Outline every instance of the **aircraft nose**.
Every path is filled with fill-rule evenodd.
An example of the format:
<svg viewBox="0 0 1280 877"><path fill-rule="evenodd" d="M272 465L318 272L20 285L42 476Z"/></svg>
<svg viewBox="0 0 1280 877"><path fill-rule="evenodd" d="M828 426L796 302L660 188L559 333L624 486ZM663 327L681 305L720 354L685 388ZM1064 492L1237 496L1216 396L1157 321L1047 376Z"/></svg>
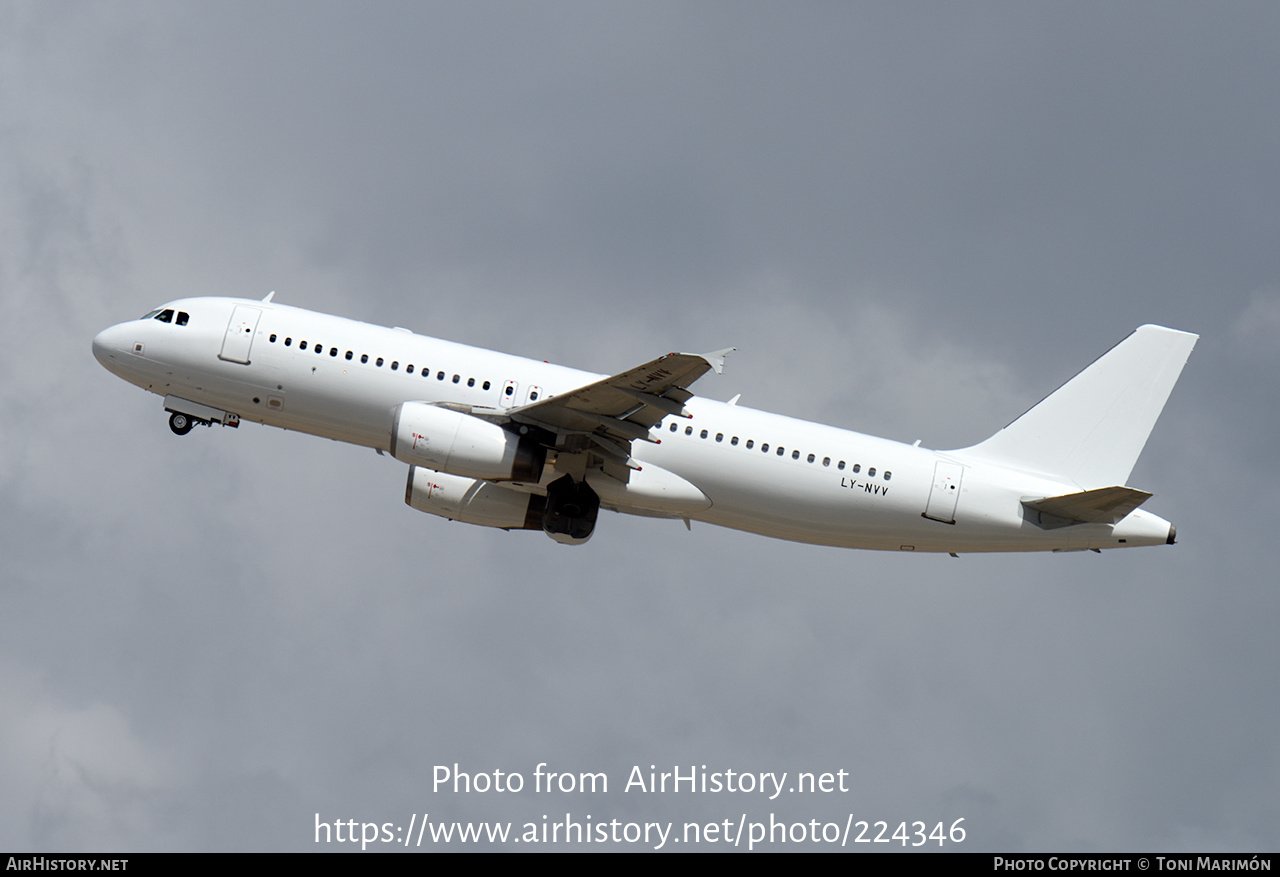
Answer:
<svg viewBox="0 0 1280 877"><path fill-rule="evenodd" d="M92 344L93 356L105 367L111 370L111 361L125 350L125 328L123 323L108 328L98 333L94 338Z"/></svg>
<svg viewBox="0 0 1280 877"><path fill-rule="evenodd" d="M106 365L106 361L110 348L110 342L111 330L107 329L97 334L94 338L92 344L93 355L101 364Z"/></svg>

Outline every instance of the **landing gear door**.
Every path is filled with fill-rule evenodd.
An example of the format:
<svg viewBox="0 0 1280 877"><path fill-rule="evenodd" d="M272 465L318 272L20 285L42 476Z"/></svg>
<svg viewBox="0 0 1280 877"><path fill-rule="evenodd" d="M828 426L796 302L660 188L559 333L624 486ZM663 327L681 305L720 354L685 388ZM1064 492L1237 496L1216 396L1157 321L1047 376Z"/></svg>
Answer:
<svg viewBox="0 0 1280 877"><path fill-rule="evenodd" d="M931 519L950 524L955 524L955 515L964 468L961 464L941 460L936 463L933 482L924 516Z"/></svg>
<svg viewBox="0 0 1280 877"><path fill-rule="evenodd" d="M227 328L219 358L226 361L245 364L249 364L250 349L261 313L260 309L244 306L235 306Z"/></svg>

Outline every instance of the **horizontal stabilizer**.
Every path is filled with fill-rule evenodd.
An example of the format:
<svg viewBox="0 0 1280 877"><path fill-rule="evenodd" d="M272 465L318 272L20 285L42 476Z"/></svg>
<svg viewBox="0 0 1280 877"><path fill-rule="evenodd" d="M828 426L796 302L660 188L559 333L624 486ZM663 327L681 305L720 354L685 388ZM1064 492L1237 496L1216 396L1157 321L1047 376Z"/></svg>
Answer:
<svg viewBox="0 0 1280 877"><path fill-rule="evenodd" d="M1073 521L1087 523L1115 523L1121 520L1151 497L1151 493L1126 487L1113 486L1033 500L1023 500L1023 505L1030 509Z"/></svg>

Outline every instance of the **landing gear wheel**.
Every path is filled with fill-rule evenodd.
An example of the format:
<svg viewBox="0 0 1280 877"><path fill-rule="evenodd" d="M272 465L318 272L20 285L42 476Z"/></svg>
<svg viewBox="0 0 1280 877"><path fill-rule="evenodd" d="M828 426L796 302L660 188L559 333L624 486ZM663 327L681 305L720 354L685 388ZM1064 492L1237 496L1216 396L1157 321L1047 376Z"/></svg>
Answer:
<svg viewBox="0 0 1280 877"><path fill-rule="evenodd" d="M545 506L542 517L542 527L553 540L568 544L580 544L588 540L593 532L600 506L599 497L586 481L576 482L568 474L548 485Z"/></svg>
<svg viewBox="0 0 1280 877"><path fill-rule="evenodd" d="M194 420L188 415L178 412L172 412L169 421L170 430L178 435L185 435L191 431L195 424Z"/></svg>

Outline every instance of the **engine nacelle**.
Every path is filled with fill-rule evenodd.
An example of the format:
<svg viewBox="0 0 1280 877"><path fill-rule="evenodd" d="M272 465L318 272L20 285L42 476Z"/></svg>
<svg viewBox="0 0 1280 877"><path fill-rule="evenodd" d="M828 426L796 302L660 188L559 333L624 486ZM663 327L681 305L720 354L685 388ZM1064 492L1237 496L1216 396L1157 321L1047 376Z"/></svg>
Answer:
<svg viewBox="0 0 1280 877"><path fill-rule="evenodd" d="M546 450L533 440L476 417L431 404L419 402L406 402L397 407L391 430L391 453L397 459L410 465L477 479L506 480L537 483L541 476L546 456Z"/></svg>
<svg viewBox="0 0 1280 877"><path fill-rule="evenodd" d="M478 525L506 529L543 529L543 519L546 502L543 496L523 493L490 482L462 477L411 466L406 487L405 502L413 508L450 519Z"/></svg>

